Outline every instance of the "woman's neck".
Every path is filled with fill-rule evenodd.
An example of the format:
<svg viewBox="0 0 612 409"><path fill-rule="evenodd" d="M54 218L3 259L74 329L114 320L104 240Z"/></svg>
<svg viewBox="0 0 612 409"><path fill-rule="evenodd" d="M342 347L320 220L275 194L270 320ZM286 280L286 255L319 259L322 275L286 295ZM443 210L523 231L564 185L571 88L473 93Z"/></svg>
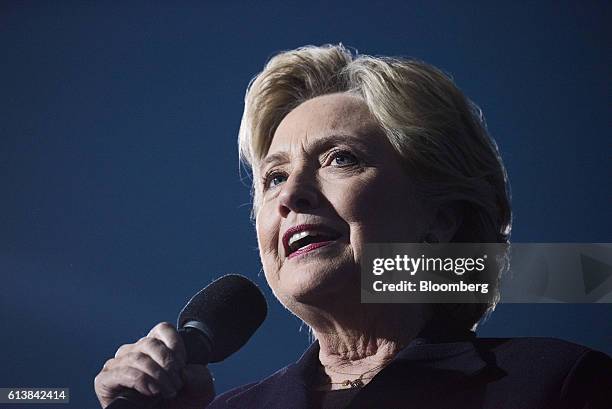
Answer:
<svg viewBox="0 0 612 409"><path fill-rule="evenodd" d="M340 384L347 380L354 381L358 379L365 384L389 363L407 342L400 339L386 339L364 334L360 336L349 336L348 338L344 335L316 334L320 345L319 358L324 374L323 378L327 377L330 384Z"/></svg>
<svg viewBox="0 0 612 409"><path fill-rule="evenodd" d="M417 336L429 318L430 311L429 306L417 304L402 304L384 305L359 303L348 310L345 304L333 310L317 308L312 308L302 317L311 327L320 345L319 359L324 371L322 384L338 384L346 380L354 380L360 377L364 384L389 363L401 349ZM338 386L330 389L342 388Z"/></svg>

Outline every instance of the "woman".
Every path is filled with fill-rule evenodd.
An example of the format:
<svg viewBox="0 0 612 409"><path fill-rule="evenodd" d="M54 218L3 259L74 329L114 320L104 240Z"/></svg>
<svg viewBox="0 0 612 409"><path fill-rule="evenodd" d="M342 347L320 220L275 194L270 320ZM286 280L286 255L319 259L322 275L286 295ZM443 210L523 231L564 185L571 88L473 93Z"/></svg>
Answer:
<svg viewBox="0 0 612 409"><path fill-rule="evenodd" d="M239 139L241 158L252 168L255 218L259 250L267 282L282 304L310 326L316 341L299 360L262 381L236 388L217 397L209 408L449 408L501 408L582 407L603 398L603 383L611 368L608 356L564 341L531 339L476 339L472 331L494 304L435 305L431 304L360 304L360 266L366 242L472 242L507 243L510 234L511 216L506 173L494 143L487 134L480 112L442 72L424 63L400 59L354 56L341 45L301 48L274 56L248 88ZM162 322L140 341L122 346L104 366L94 384L103 408L126 387L147 395L163 395L167 408L204 408L214 397L213 383L206 367L184 364L184 349L173 326Z"/></svg>

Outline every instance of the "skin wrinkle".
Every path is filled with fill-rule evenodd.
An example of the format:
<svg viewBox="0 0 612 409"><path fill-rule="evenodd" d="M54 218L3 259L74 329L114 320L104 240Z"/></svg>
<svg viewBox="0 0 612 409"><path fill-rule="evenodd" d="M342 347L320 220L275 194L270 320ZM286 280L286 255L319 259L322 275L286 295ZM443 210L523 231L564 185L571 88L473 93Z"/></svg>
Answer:
<svg viewBox="0 0 612 409"><path fill-rule="evenodd" d="M358 97L345 94L331 94L307 100L285 116L275 132L268 154L286 156L286 163L267 166L266 172L273 168L286 174L276 185L263 192L260 181L261 200L257 209L256 226L260 254L266 278L274 294L283 305L311 326L321 346L319 358L325 372L320 383L344 381L348 376L336 372L360 374L389 362L420 330L432 314L428 306L413 304L360 304L360 262L365 242L414 242L423 237L432 216L430 211L417 196L398 154L384 135L364 102ZM308 223L323 224L342 235L332 244L291 259L286 258L281 236L290 227ZM350 166L338 165L323 140L337 134L344 135L345 142L338 138L334 142L340 150L346 150L357 159L355 165L350 157ZM298 199L307 206L295 208ZM367 374L372 377L379 369Z"/></svg>

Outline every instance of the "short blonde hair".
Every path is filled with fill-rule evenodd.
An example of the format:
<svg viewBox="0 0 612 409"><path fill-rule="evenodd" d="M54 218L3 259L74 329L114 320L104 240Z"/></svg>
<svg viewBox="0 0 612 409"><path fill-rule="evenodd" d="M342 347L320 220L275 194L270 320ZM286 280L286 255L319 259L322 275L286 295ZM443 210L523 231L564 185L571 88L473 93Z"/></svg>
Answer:
<svg viewBox="0 0 612 409"><path fill-rule="evenodd" d="M365 102L392 144L404 160L408 174L430 202L437 206L461 204L463 222L452 241L482 243L508 243L511 227L511 214L509 186L506 172L495 142L489 135L480 109L465 96L447 75L429 64L411 59L354 55L340 43L340 45L308 46L276 54L248 86L239 135L240 159L253 171L253 207L257 208L260 198L256 184L259 161L266 155L277 127L285 116L304 101L322 95L342 92L361 97ZM493 303L479 311L471 320L474 325L486 311L495 307Z"/></svg>

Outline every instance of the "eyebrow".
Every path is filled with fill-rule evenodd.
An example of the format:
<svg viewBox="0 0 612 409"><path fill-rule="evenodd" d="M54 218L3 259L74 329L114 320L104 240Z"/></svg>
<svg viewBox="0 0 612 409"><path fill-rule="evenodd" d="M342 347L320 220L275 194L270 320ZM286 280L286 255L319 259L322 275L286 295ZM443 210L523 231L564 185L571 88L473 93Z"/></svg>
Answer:
<svg viewBox="0 0 612 409"><path fill-rule="evenodd" d="M347 134L331 134L317 139L308 145L308 150L312 153L317 154L331 147L342 143L359 148L367 151L368 145L353 135ZM262 160L259 168L261 172L269 165L289 162L289 153L282 151L267 156Z"/></svg>
<svg viewBox="0 0 612 409"><path fill-rule="evenodd" d="M271 155L266 156L261 162L260 166L259 167L261 173L263 169L265 169L269 164L273 164L285 163L289 161L289 155L285 152L278 152Z"/></svg>

